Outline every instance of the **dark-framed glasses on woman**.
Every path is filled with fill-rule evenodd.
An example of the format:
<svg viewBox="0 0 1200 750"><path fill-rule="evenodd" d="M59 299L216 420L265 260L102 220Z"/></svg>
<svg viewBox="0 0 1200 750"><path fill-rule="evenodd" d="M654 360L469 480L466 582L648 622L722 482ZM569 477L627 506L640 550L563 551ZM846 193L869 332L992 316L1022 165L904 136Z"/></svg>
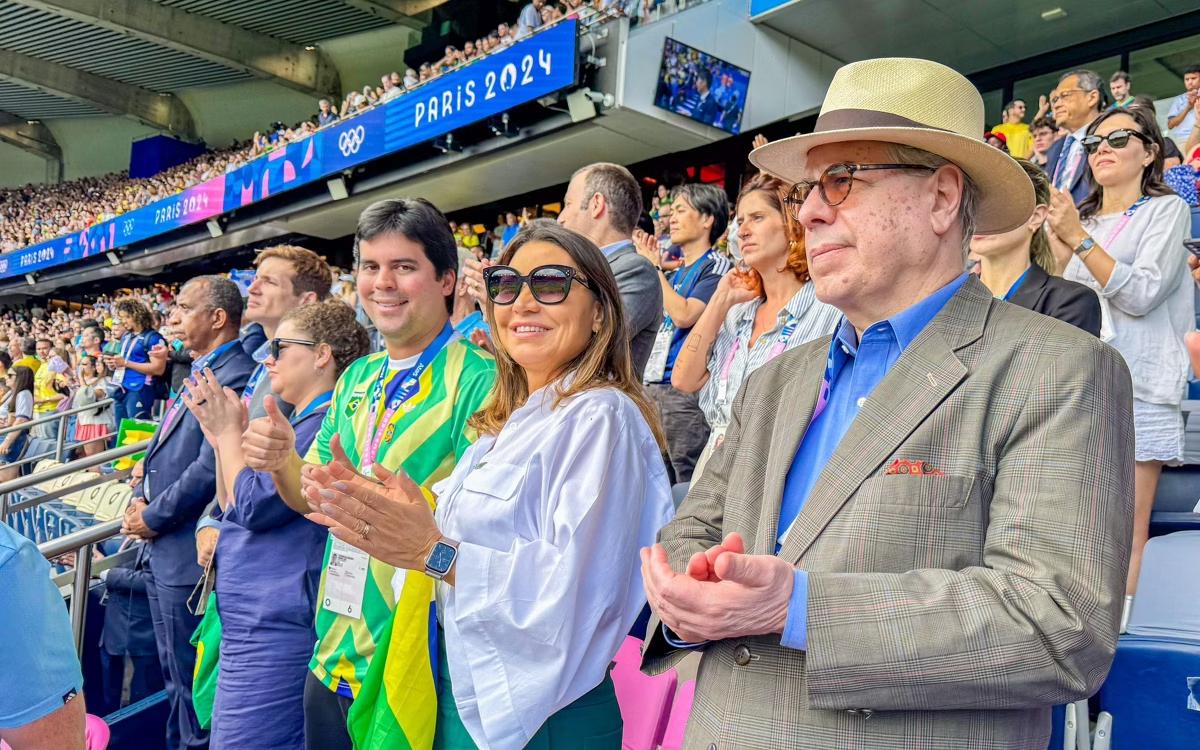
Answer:
<svg viewBox="0 0 1200 750"><path fill-rule="evenodd" d="M817 189L823 201L831 207L838 206L847 199L853 186L856 172L883 170L902 170L935 171L936 167L912 164L864 164L840 163L828 166L816 181L803 180L795 184L785 202L792 216L798 220L801 207L813 189Z"/></svg>
<svg viewBox="0 0 1200 750"><path fill-rule="evenodd" d="M485 287L489 299L496 305L510 305L516 302L523 285L528 285L532 295L539 303L550 305L562 303L567 298L573 281L593 291L593 286L572 267L560 265L544 265L533 269L526 275L522 275L512 266L493 266L484 270Z"/></svg>
<svg viewBox="0 0 1200 750"><path fill-rule="evenodd" d="M1139 131L1128 129L1117 129L1103 136L1094 134L1086 136L1080 139L1080 143L1088 155L1093 154L1097 152L1101 144L1106 141L1112 149L1121 149L1127 146L1132 138L1140 140L1149 148L1152 143L1151 139Z"/></svg>
<svg viewBox="0 0 1200 750"><path fill-rule="evenodd" d="M271 338L268 344L269 356L273 359L278 360L283 349L292 345L297 345L311 347L316 346L316 342L307 340L288 338Z"/></svg>

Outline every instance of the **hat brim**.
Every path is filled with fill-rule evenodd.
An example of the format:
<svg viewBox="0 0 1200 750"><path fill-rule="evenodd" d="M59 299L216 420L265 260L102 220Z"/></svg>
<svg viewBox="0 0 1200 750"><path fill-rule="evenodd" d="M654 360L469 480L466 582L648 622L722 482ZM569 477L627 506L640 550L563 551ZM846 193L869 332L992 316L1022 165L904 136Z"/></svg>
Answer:
<svg viewBox="0 0 1200 750"><path fill-rule="evenodd" d="M894 143L918 148L940 156L960 167L978 186L980 194L975 234L997 234L1013 230L1027 222L1035 206L1033 186L1023 168L1011 156L979 140L950 132L911 127L864 127L799 135L771 142L752 151L749 160L763 171L793 183L805 178L804 170L810 149L827 144L854 141L872 141Z"/></svg>

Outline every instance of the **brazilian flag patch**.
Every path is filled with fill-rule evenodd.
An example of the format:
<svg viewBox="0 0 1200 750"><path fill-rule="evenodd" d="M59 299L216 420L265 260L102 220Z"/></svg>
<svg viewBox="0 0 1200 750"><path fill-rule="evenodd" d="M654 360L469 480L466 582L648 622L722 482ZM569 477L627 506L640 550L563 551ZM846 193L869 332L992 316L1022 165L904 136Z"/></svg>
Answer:
<svg viewBox="0 0 1200 750"><path fill-rule="evenodd" d="M346 412L347 416L355 414L363 399L363 395L355 395L347 402Z"/></svg>

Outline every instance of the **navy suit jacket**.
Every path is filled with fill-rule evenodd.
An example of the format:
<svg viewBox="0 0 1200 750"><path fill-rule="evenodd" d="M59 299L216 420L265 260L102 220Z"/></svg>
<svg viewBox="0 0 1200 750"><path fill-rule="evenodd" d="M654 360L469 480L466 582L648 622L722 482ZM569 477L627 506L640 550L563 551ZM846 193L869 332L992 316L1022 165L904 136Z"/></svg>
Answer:
<svg viewBox="0 0 1200 750"><path fill-rule="evenodd" d="M260 323L255 322L250 324L244 328L241 337L242 347L246 354L253 357L254 353L268 340Z"/></svg>
<svg viewBox="0 0 1200 750"><path fill-rule="evenodd" d="M1089 177L1089 171L1085 156L1077 174L1070 187L1070 191L1076 207L1091 193L1092 187ZM1054 172L1067 138L1063 137L1056 141L1046 153L1047 158L1046 171L1050 178L1053 186Z"/></svg>
<svg viewBox="0 0 1200 750"><path fill-rule="evenodd" d="M148 555L150 569L158 584L193 587L203 573L196 561L195 531L197 521L215 495L215 456L212 448L205 439L199 424L187 409L183 409L164 433L161 427L155 433L144 459L144 472L149 485L148 505L142 516L146 525L158 534L143 546L143 557ZM240 392L245 386L256 364L239 344L224 351L211 367L220 384ZM135 488L135 494L143 495L144 487Z"/></svg>
<svg viewBox="0 0 1200 750"><path fill-rule="evenodd" d="M144 561L138 559L134 564L116 567L109 570L106 577L107 597L105 604L104 623L101 638L101 645L110 655L153 656L157 654L156 644L147 592L147 574Z"/></svg>

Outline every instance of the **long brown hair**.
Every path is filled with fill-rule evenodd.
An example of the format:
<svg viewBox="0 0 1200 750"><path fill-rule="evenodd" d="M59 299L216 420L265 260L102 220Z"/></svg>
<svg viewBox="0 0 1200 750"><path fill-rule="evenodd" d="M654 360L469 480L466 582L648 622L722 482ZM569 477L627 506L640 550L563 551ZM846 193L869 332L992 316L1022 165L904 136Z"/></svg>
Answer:
<svg viewBox="0 0 1200 750"><path fill-rule="evenodd" d="M788 254L784 266L779 271L791 271L801 283L807 283L810 278L807 263L803 229L799 223L785 207L786 198L790 191L790 186L777 178L760 171L745 182L739 195L738 204L751 193L761 193L775 211L782 215L788 247ZM762 286L762 276L753 269L749 269L760 290Z"/></svg>
<svg viewBox="0 0 1200 750"><path fill-rule="evenodd" d="M1094 134L1100 124L1106 120L1118 114L1125 114L1134 120L1138 131L1149 138L1151 144L1144 144L1155 153L1153 161L1143 169L1141 180L1141 193L1146 196L1153 197L1176 194L1163 180L1163 169L1165 146L1164 140L1152 110L1138 106L1132 106L1127 108L1111 110L1097 118L1087 129L1088 136ZM1079 211L1081 218L1089 218L1095 215L1103 204L1103 187L1095 182L1089 162L1086 176L1093 186L1091 193L1079 204Z"/></svg>
<svg viewBox="0 0 1200 750"><path fill-rule="evenodd" d="M522 246L531 242L546 242L564 250L590 285L603 313L600 328L580 354L565 364L557 375L555 407L570 397L592 389L615 388L629 397L638 408L661 447L665 447L665 438L655 409L633 371L626 320L616 280L604 255L592 241L552 221L543 219L529 221L506 248L499 262L506 266ZM498 434L513 412L526 403L529 395L525 373L495 337L497 376L491 396L486 405L469 420L469 424L483 434ZM487 320L492 330L496 332L495 305L489 301L485 307ZM586 291L580 284L576 289Z"/></svg>

